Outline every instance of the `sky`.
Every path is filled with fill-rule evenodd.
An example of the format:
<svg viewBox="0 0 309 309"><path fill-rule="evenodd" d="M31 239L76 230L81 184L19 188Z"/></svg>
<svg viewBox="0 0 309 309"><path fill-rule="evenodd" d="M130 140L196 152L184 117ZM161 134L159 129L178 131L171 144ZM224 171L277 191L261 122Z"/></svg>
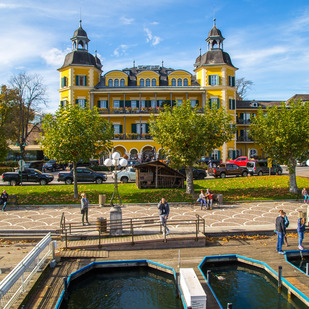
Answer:
<svg viewBox="0 0 309 309"><path fill-rule="evenodd" d="M199 48L204 54L207 50L206 39L213 25L213 19L216 18L216 27L221 30L224 39L224 51L230 54L233 65L238 68L236 78L244 78L254 83L248 92L246 100L277 100L284 101L296 94L309 94L309 0L290 1L284 0L159 0L152 1L138 0L19 0L0 0L0 24L2 29L0 53L0 84L8 84L11 77L21 72L40 75L47 88L48 106L44 112L54 112L59 105L59 72L56 70L62 66L65 55L72 50L71 36L78 27L80 18L82 19L82 26L89 38L89 52L93 54L97 51L103 65L103 74L113 69L122 69L133 66L133 60L138 65L160 65L164 60L164 66L176 69L185 69L193 74L195 60L199 54Z"/></svg>

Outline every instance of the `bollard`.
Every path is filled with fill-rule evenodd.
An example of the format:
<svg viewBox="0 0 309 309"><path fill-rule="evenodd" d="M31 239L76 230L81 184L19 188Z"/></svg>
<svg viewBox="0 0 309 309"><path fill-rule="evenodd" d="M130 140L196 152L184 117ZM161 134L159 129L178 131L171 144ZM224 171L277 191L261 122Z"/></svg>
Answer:
<svg viewBox="0 0 309 309"><path fill-rule="evenodd" d="M65 300L68 300L68 290L67 292L68 286L67 281L67 277L63 277L64 291L64 296Z"/></svg>
<svg viewBox="0 0 309 309"><path fill-rule="evenodd" d="M227 309L232 309L232 303L227 303Z"/></svg>
<svg viewBox="0 0 309 309"><path fill-rule="evenodd" d="M308 275L309 277L309 263L306 263L306 275Z"/></svg>
<svg viewBox="0 0 309 309"><path fill-rule="evenodd" d="M210 281L211 279L210 278L211 274L211 270L207 270L207 281L208 285L210 285Z"/></svg>
<svg viewBox="0 0 309 309"><path fill-rule="evenodd" d="M282 285L282 266L278 266L278 293L282 292L281 291Z"/></svg>

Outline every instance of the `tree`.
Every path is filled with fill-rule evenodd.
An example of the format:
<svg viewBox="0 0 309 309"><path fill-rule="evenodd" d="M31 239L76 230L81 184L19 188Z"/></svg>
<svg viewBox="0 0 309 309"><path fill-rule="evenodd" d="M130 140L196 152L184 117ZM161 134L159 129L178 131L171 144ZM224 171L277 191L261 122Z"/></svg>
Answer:
<svg viewBox="0 0 309 309"><path fill-rule="evenodd" d="M61 108L56 111L55 115L47 114L44 118L42 127L44 132L42 143L45 152L48 157L67 163L72 161L73 165L74 193L74 198L78 198L78 190L76 178L76 169L77 163L81 160L85 161L92 157L94 153L101 150L101 151L109 145L109 141L112 137L113 133L110 124L105 120L100 117L96 109L92 110L78 106L69 105L65 108Z"/></svg>
<svg viewBox="0 0 309 309"><path fill-rule="evenodd" d="M17 139L17 132L16 128L17 120L17 100L18 96L16 91L8 88L5 84L1 86L0 101L0 146L1 144L0 151L0 161L5 158L9 149L8 146L8 140L14 141L18 140Z"/></svg>
<svg viewBox="0 0 309 309"><path fill-rule="evenodd" d="M249 80L245 80L245 78L240 78L236 80L236 99L240 101L244 100L246 97L247 93L250 89L253 84L253 82Z"/></svg>
<svg viewBox="0 0 309 309"><path fill-rule="evenodd" d="M267 108L266 112L261 109L258 112L250 127L251 135L254 139L268 156L279 163L287 165L289 172L289 191L296 194L298 190L296 180L296 168L297 160L304 160L308 150L309 136L309 102L296 101L291 101L289 104L281 103L280 107L276 106Z"/></svg>
<svg viewBox="0 0 309 309"><path fill-rule="evenodd" d="M35 75L29 75L24 72L12 77L10 81L11 86L17 93L17 108L18 112L17 123L17 135L18 143L20 147L21 151L21 156L24 157L24 150L26 145L27 139L31 133L37 126L41 124L41 118L36 117L40 111L41 106L46 105L47 100L46 97L46 88L42 82L42 77Z"/></svg>
<svg viewBox="0 0 309 309"><path fill-rule="evenodd" d="M155 141L160 144L171 160L176 167L185 167L186 173L186 192L190 194L194 194L192 165L205 153L210 152L214 149L219 147L232 138L234 131L234 127L230 125L232 118L222 109L209 109L203 114L197 112L197 108L192 108L190 101L185 101L179 106L177 106L172 109L168 107L156 117L151 114L150 123L150 128L151 134Z"/></svg>

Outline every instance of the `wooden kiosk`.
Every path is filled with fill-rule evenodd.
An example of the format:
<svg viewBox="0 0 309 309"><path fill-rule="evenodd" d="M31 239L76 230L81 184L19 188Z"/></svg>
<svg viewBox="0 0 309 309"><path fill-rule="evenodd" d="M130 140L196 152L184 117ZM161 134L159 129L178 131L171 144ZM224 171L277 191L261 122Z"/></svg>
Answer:
<svg viewBox="0 0 309 309"><path fill-rule="evenodd" d="M139 189L154 188L184 188L185 176L181 173L162 162L157 160L158 161L152 161L138 165L136 167L136 184Z"/></svg>

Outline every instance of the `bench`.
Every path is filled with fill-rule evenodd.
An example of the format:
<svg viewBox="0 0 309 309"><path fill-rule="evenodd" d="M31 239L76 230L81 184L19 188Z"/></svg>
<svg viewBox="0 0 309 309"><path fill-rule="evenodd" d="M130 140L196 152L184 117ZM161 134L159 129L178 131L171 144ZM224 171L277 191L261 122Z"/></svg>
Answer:
<svg viewBox="0 0 309 309"><path fill-rule="evenodd" d="M216 202L218 206L219 205L223 205L223 195L221 194L213 194L213 202ZM200 205L200 202L197 202L198 197L199 199L199 194L193 194L192 196L193 200L193 204L197 204Z"/></svg>

